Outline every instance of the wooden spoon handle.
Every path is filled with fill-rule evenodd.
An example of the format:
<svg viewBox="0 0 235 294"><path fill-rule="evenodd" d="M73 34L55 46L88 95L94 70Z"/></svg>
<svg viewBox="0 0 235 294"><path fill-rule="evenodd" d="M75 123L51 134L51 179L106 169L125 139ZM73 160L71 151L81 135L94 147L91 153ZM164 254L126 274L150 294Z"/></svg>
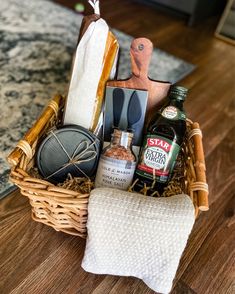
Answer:
<svg viewBox="0 0 235 294"><path fill-rule="evenodd" d="M148 71L152 53L153 51L153 45L151 41L145 38L137 38L132 41L131 46L130 52L131 60L132 74L136 77L143 79L148 79Z"/></svg>

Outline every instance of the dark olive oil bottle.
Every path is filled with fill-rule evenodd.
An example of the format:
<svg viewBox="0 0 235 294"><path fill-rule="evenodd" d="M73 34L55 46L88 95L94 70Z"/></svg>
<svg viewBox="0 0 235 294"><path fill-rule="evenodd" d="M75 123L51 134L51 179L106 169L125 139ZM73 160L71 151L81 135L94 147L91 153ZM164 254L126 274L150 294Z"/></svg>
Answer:
<svg viewBox="0 0 235 294"><path fill-rule="evenodd" d="M169 94L167 103L155 114L149 124L140 154L139 161L135 174L134 181L138 179L138 180L134 188L135 191L140 191L145 185L152 188L148 191L148 195L150 195L156 190L161 194L169 181L171 179L176 160L185 136L186 130L186 116L183 107L183 103L187 95L188 90L186 88L178 86L172 86Z"/></svg>

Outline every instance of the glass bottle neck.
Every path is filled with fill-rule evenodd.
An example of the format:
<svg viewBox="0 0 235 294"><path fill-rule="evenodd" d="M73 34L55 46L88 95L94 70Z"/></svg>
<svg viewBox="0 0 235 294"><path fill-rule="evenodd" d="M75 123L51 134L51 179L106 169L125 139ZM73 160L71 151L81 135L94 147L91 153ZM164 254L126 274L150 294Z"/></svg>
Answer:
<svg viewBox="0 0 235 294"><path fill-rule="evenodd" d="M183 111L183 102L185 101L181 100L175 99L170 99L168 103L167 104L168 107L169 105L174 106L180 110Z"/></svg>
<svg viewBox="0 0 235 294"><path fill-rule="evenodd" d="M113 134L111 142L111 146L116 146L114 145L121 146L122 146L128 149L129 148L131 147L132 139L133 138L131 133L125 132L121 132L121 131L117 133L115 133Z"/></svg>

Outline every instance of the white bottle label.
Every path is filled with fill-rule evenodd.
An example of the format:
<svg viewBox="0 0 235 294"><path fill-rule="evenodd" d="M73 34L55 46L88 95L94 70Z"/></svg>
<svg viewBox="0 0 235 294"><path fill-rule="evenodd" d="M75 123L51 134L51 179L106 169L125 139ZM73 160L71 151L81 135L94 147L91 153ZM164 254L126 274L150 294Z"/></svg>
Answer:
<svg viewBox="0 0 235 294"><path fill-rule="evenodd" d="M136 166L136 162L134 162L123 160L119 160L108 157L101 155L95 181L95 186L96 188L101 187L108 187L115 188L123 190L127 190L130 185L131 185L135 170Z"/></svg>
<svg viewBox="0 0 235 294"><path fill-rule="evenodd" d="M172 106L169 106L167 107L163 110L162 115L163 116L169 119L172 119L177 117L178 111L176 107Z"/></svg>

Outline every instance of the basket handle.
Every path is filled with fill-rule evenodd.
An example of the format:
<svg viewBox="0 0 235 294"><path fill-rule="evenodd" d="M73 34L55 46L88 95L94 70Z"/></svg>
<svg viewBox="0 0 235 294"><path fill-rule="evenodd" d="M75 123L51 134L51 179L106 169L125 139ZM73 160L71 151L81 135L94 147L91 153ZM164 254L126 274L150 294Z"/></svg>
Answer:
<svg viewBox="0 0 235 294"><path fill-rule="evenodd" d="M197 203L199 210L203 211L207 211L209 209L208 196L209 192L208 191L208 185L206 179L206 169L204 153L202 141L202 132L201 132L199 124L196 122L192 124L192 130L190 134L190 139L192 138L194 146L194 150L195 162L194 164L196 177L196 182L192 183L190 188L192 189L190 190L197 192Z"/></svg>
<svg viewBox="0 0 235 294"><path fill-rule="evenodd" d="M10 165L14 166L18 165L21 159L22 155L26 156L28 160L31 160L33 156L33 151L35 144L44 132L46 127L48 123L53 117L58 115L59 108L63 99L64 98L60 95L58 94L54 96L54 97L49 103L38 119L32 127L28 131L25 135L22 140L19 141L15 149L11 152L7 158L8 161Z"/></svg>

